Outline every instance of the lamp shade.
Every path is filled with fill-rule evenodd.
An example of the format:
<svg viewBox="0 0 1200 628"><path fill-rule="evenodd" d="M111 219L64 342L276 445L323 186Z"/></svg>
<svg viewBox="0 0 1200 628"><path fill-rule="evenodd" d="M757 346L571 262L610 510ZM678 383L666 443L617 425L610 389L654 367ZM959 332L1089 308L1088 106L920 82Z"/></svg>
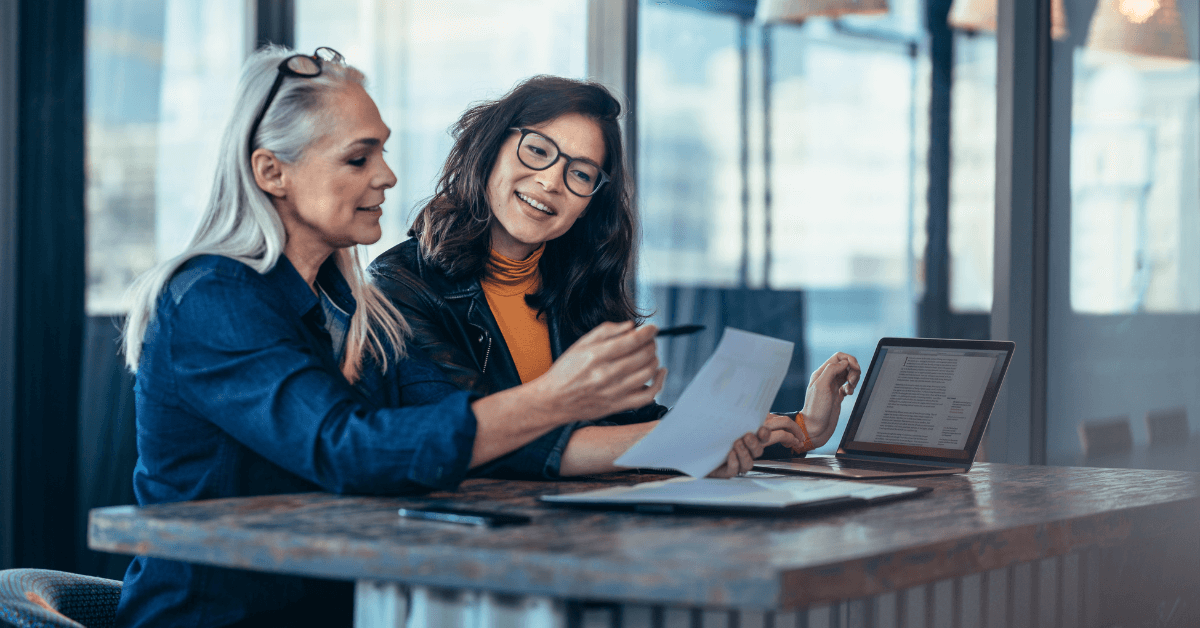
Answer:
<svg viewBox="0 0 1200 628"><path fill-rule="evenodd" d="M962 30L995 32L997 28L998 11L997 0L954 0L951 7L947 20L951 26ZM1063 0L1051 0L1051 37L1057 41L1066 38L1069 34L1066 24L1066 18Z"/></svg>
<svg viewBox="0 0 1200 628"><path fill-rule="evenodd" d="M801 22L807 18L817 16L836 17L848 14L857 14L886 13L888 9L888 0L760 0L758 7L758 19L768 22Z"/></svg>
<svg viewBox="0 0 1200 628"><path fill-rule="evenodd" d="M1092 49L1124 52L1146 56L1190 60L1187 41L1175 0L1100 0L1091 23L1087 46Z"/></svg>

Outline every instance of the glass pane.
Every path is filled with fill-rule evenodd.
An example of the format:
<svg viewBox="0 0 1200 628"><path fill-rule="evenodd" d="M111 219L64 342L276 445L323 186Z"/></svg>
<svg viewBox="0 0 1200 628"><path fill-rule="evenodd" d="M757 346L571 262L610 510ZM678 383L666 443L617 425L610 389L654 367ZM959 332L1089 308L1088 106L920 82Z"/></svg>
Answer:
<svg viewBox="0 0 1200 628"><path fill-rule="evenodd" d="M968 34L956 33L954 43L954 59L951 103L952 113L951 146L951 190L949 224L950 274L950 309L956 312L991 312L993 292L993 274L996 124L996 88L997 52L995 35L991 33Z"/></svg>
<svg viewBox="0 0 1200 628"><path fill-rule="evenodd" d="M308 51L322 45L334 48L368 76L367 87L392 131L385 157L399 179L383 206L383 239L368 248L364 263L403 240L416 208L433 193L436 178L452 144L448 129L470 105L482 99L500 97L523 78L544 73L584 79L586 72L587 6L586 0L514 0L501 3L488 0L296 0L296 49Z"/></svg>
<svg viewBox="0 0 1200 628"><path fill-rule="evenodd" d="M742 260L741 92L739 81L739 20L733 16L644 2L639 17L638 99L638 191L643 223L643 247L641 251L640 282L650 285L688 285L733 286L739 282Z"/></svg>
<svg viewBox="0 0 1200 628"><path fill-rule="evenodd" d="M87 7L86 108L87 148L87 311L92 315L123 312L122 295L134 278L165 256L175 255L184 246L207 199L214 171L217 147L245 51L237 34L245 32L245 3L235 0L170 0L160 3L137 3L112 0L89 0Z"/></svg>
<svg viewBox="0 0 1200 628"><path fill-rule="evenodd" d="M921 70L919 57L910 55L904 46L824 33L813 27L778 27L774 30L772 104L772 263L770 284L779 288L837 289L864 287L907 291L912 273L908 242L915 206L925 192L916 188L915 171L924 164L924 155L917 155L918 126L926 121L916 97Z"/></svg>
<svg viewBox="0 0 1200 628"><path fill-rule="evenodd" d="M1075 52L1071 154L1071 304L1074 311L1097 314L1140 312L1200 312L1200 230L1197 167L1197 101L1200 96L1200 68L1198 64L1145 59L1126 54L1082 48Z"/></svg>
<svg viewBox="0 0 1200 628"><path fill-rule="evenodd" d="M1128 3L1105 0L1067 1L1067 16L1075 20L1070 37L1053 48L1052 105L1049 354L1047 458L1055 464L1197 469L1195 453L1181 456L1180 441L1200 423L1200 389L1196 385L1200 355L1200 126L1200 66L1197 62L1199 13L1196 1ZM1105 421L1132 438L1132 449L1097 457L1095 447ZM1163 439L1154 416L1177 422L1178 434Z"/></svg>

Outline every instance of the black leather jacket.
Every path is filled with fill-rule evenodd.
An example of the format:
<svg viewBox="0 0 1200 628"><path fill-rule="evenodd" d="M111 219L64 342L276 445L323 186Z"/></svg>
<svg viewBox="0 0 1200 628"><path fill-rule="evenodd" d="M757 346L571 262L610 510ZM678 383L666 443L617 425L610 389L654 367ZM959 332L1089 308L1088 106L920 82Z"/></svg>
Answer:
<svg viewBox="0 0 1200 628"><path fill-rule="evenodd" d="M521 385L519 374L478 279L453 281L421 257L416 239L408 239L374 259L369 269L375 283L405 317L413 332L410 342L419 347L435 362L440 365L452 381L461 388L485 395ZM561 438L564 447L571 430L584 425L637 423L660 418L668 409L656 403L641 408L607 417L601 421L576 423L550 432ZM556 359L579 338L563 331L554 313L550 312L547 317L552 357ZM552 476L556 476L558 466L555 460Z"/></svg>

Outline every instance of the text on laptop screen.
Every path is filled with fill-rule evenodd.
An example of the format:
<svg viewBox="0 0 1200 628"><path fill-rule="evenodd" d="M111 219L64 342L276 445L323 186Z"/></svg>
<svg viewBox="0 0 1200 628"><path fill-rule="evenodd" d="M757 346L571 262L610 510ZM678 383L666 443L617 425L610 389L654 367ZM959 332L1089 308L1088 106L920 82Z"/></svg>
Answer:
<svg viewBox="0 0 1200 628"><path fill-rule="evenodd" d="M1004 351L893 347L880 348L878 371L868 383L870 395L852 440L858 445L868 444L955 450L962 450L967 446L990 380L998 376L1005 357Z"/></svg>

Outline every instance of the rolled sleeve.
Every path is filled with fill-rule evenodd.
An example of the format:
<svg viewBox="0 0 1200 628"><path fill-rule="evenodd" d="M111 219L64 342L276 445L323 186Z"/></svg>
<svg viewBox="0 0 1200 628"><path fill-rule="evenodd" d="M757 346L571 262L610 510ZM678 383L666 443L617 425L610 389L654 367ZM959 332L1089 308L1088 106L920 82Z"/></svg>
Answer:
<svg viewBox="0 0 1200 628"><path fill-rule="evenodd" d="M514 479L559 479L563 453L575 430L580 428L599 424L592 421L581 421L558 427L509 454L474 469L470 475L488 477Z"/></svg>
<svg viewBox="0 0 1200 628"><path fill-rule="evenodd" d="M599 424L606 425L625 425L648 422L660 419L668 412L669 408L655 403L651 403L643 407L607 416L600 420Z"/></svg>

